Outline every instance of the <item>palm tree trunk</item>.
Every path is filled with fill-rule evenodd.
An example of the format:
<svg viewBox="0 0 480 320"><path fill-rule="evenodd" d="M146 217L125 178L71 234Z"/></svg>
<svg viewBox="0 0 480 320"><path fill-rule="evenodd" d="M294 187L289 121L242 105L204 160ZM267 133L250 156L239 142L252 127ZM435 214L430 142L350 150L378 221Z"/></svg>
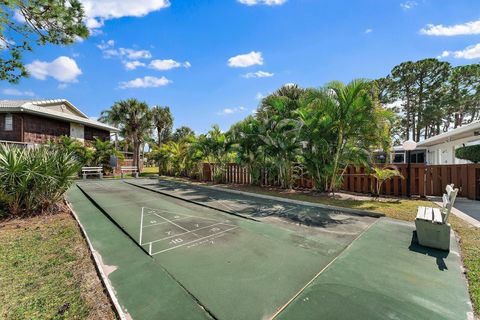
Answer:
<svg viewBox="0 0 480 320"><path fill-rule="evenodd" d="M338 165L341 152L343 148L343 130L341 129L340 128L337 143L337 149L334 158L334 162L333 166L332 177L329 189L331 189L328 191L334 192L335 187L336 183L336 173L338 169Z"/></svg>

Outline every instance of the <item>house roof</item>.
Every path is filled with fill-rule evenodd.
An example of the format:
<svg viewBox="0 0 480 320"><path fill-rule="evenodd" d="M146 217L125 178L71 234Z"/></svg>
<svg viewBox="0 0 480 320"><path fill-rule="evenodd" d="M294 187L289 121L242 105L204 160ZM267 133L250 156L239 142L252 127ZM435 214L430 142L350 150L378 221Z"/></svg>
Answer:
<svg viewBox="0 0 480 320"><path fill-rule="evenodd" d="M434 145L440 144L446 142L475 136L475 132L480 131L480 120L470 122L472 123L457 128L450 131L446 132L440 134L429 138L418 143L417 147L428 147ZM478 140L480 140L480 136L478 136Z"/></svg>
<svg viewBox="0 0 480 320"><path fill-rule="evenodd" d="M47 117L72 122L113 132L118 132L119 129L101 122L91 119L66 99L54 99L52 100L0 100L0 112L23 112ZM54 107L57 106L66 106L70 112L63 112L48 107Z"/></svg>
<svg viewBox="0 0 480 320"><path fill-rule="evenodd" d="M469 137L472 137L474 141L480 141L480 120L477 120L457 128L426 139L417 143L417 148L423 148L441 144L445 142L453 141ZM394 146L393 149L397 151L403 150L403 146ZM473 138L477 136L477 139Z"/></svg>

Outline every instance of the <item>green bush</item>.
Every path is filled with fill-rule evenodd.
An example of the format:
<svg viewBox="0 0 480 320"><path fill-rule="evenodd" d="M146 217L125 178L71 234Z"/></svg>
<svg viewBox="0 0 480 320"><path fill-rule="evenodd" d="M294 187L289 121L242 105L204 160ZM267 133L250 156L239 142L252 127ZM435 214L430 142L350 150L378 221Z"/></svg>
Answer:
<svg viewBox="0 0 480 320"><path fill-rule="evenodd" d="M26 149L15 146L5 145L0 145L0 201L9 214L16 215L39 213L51 210L61 199L64 193L71 185L76 177L81 165L72 153L58 148L44 146L33 149Z"/></svg>
<svg viewBox="0 0 480 320"><path fill-rule="evenodd" d="M480 162L480 145L475 145L471 146L467 146L459 148L455 150L455 154L456 158L467 160L476 163Z"/></svg>

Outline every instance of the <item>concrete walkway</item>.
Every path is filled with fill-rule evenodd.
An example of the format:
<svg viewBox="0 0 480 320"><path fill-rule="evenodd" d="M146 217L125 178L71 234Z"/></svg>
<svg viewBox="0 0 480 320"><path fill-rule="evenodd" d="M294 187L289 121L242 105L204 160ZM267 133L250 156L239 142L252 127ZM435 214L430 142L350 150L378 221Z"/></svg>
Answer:
<svg viewBox="0 0 480 320"><path fill-rule="evenodd" d="M480 201L471 200L464 198L456 198L454 205L451 212L458 217L463 220L480 229ZM430 200L439 206L442 206L442 199L439 197L429 197L429 201Z"/></svg>

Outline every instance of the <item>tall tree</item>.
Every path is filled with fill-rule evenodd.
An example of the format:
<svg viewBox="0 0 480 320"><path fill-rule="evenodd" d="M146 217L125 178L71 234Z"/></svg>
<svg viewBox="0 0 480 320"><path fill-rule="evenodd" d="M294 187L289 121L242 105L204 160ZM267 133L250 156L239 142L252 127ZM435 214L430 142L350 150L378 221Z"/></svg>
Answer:
<svg viewBox="0 0 480 320"><path fill-rule="evenodd" d="M195 136L195 132L190 128L186 126L182 126L178 128L176 128L176 129L172 135L172 140L176 142L179 142L193 136Z"/></svg>
<svg viewBox="0 0 480 320"><path fill-rule="evenodd" d="M389 91L390 96L401 102L401 107L396 111L402 115L402 120L399 125L405 139L412 139L416 141L438 133L440 125L445 114L442 101L444 101L446 91L444 87L448 79L451 68L450 63L431 58L412 62L410 61L399 64L393 68L388 78L392 80Z"/></svg>
<svg viewBox="0 0 480 320"><path fill-rule="evenodd" d="M453 122L453 127L456 128L466 123L469 123L480 118L480 64L472 64L470 65L460 66L453 68L447 85L446 86L445 102L446 108L446 124L449 124Z"/></svg>
<svg viewBox="0 0 480 320"><path fill-rule="evenodd" d="M357 162L366 161L367 150L374 146L378 146L379 142L385 139L385 135L388 124L386 120L387 112L377 106L369 90L370 86L369 82L362 80L354 80L347 84L336 81L330 83L324 88L327 99L322 100L322 106L325 110L325 116L331 118L331 131L334 135L335 139L331 145L332 151L331 178L329 183L328 190L333 192L339 186L344 171L348 165Z"/></svg>
<svg viewBox="0 0 480 320"><path fill-rule="evenodd" d="M141 102L136 99L129 99L116 102L109 110L102 111L99 120L116 126L120 127L121 133L125 138L129 138L133 145L133 166L139 166L140 161L140 147L144 141L144 138L147 133L151 131L152 123L152 114L148 106L145 102Z"/></svg>
<svg viewBox="0 0 480 320"><path fill-rule="evenodd" d="M171 132L173 124L173 117L170 110L168 106L163 107L159 106L152 107L153 124L156 131L157 137L157 144L160 149L162 144L167 141L170 137Z"/></svg>
<svg viewBox="0 0 480 320"><path fill-rule="evenodd" d="M42 46L48 43L59 45L68 45L79 39L88 37L89 33L87 28L84 24L84 11L79 0L2 0L0 4L0 52L0 80L5 80L12 83L17 83L21 77L29 76L22 59L24 51L32 51L34 45Z"/></svg>

